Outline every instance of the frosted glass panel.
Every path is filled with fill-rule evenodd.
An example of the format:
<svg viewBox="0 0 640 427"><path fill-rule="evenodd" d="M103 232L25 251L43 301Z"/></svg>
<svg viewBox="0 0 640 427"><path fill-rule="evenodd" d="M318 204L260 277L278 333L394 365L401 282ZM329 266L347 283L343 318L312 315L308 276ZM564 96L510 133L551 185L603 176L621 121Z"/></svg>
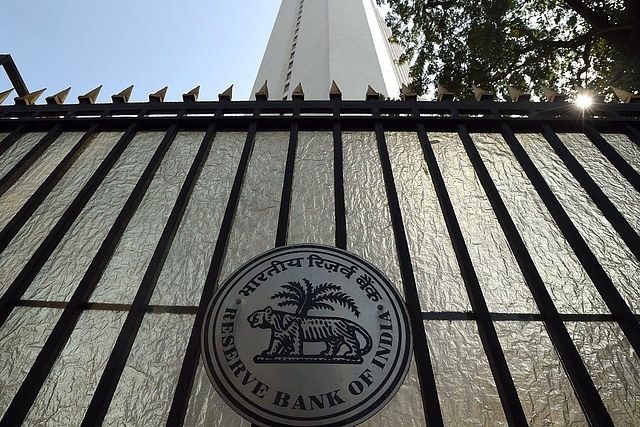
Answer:
<svg viewBox="0 0 640 427"><path fill-rule="evenodd" d="M271 133L257 133L255 144L243 185L238 207L235 216L232 230L220 278L224 279L248 260L274 247L275 243L289 137L289 133L279 132Z"/></svg>
<svg viewBox="0 0 640 427"><path fill-rule="evenodd" d="M628 249L622 239L615 231L585 191L575 180L544 138L537 134L529 134L520 136L521 143L570 218L593 252L598 260L631 308L636 313L640 313L640 289L637 285L637 279L640 275L640 263Z"/></svg>
<svg viewBox="0 0 640 427"><path fill-rule="evenodd" d="M194 381L191 397L188 405L187 412L184 423L185 427L196 427L200 426L215 427L250 427L251 423L247 421L238 415L225 403L212 386L203 366L199 363Z"/></svg>
<svg viewBox="0 0 640 427"><path fill-rule="evenodd" d="M376 141L375 134L368 132L347 132L342 135L344 147L344 182L347 235L347 250L370 262L383 272L386 276L403 293L392 225Z"/></svg>
<svg viewBox="0 0 640 427"><path fill-rule="evenodd" d="M333 135L328 132L299 132L294 172L287 243L291 244L304 243L314 243L334 246L335 242L335 211L334 207L335 199L333 168Z"/></svg>
<svg viewBox="0 0 640 427"><path fill-rule="evenodd" d="M211 151L197 181L157 283L151 304L166 305L198 305L215 246L231 188L246 137L244 133L225 133L218 133L213 142Z"/></svg>
<svg viewBox="0 0 640 427"><path fill-rule="evenodd" d="M467 426L472 427L483 426L490 427L507 425L506 420L486 356L481 344L476 325L470 321L427 321L425 327L443 418L446 426L457 427Z"/></svg>
<svg viewBox="0 0 640 427"><path fill-rule="evenodd" d="M584 426L588 425L587 421L550 339L542 322L520 322L495 322L495 327L498 335L525 414L531 426Z"/></svg>
<svg viewBox="0 0 640 427"><path fill-rule="evenodd" d="M194 319L193 315L161 314L150 313L145 315L105 418L103 426L156 426L165 425L182 365L184 354Z"/></svg>
<svg viewBox="0 0 640 427"><path fill-rule="evenodd" d="M121 133L110 132L98 134L84 150L80 156L47 197L12 240L0 257L0 292L4 292L13 281L22 269L79 192L116 143L120 137Z"/></svg>
<svg viewBox="0 0 640 427"><path fill-rule="evenodd" d="M66 132L57 139L51 145L33 164L0 198L0 225L0 229L4 228L7 224L22 207L54 169L58 166L60 162L67 154L80 138L83 134L79 132Z"/></svg>
<svg viewBox="0 0 640 427"><path fill-rule="evenodd" d="M600 134L638 173L640 173L640 147L623 134Z"/></svg>
<svg viewBox="0 0 640 427"><path fill-rule="evenodd" d="M194 132L192 133L179 133L164 157L136 212L132 217L90 299L91 302L131 304L137 292L166 224L182 185L204 136L203 133Z"/></svg>
<svg viewBox="0 0 640 427"><path fill-rule="evenodd" d="M599 393L615 424L622 426L635 426L640 425L640 360L631 347L617 324L605 322L594 322L590 323L576 322L567 322L566 326L580 353Z"/></svg>
<svg viewBox="0 0 640 427"><path fill-rule="evenodd" d="M412 358L410 367L405 380L398 392L387 405L370 419L359 425L366 427L388 427L392 426L405 427L417 427L426 426L418 376L415 364L415 359Z"/></svg>
<svg viewBox="0 0 640 427"><path fill-rule="evenodd" d="M640 233L640 195L633 187L592 143L584 134L558 134L561 140L618 210L636 231Z"/></svg>
<svg viewBox="0 0 640 427"><path fill-rule="evenodd" d="M435 133L429 135L439 165L477 276L489 310L494 312L523 313L539 312L532 297L493 210L457 134Z"/></svg>
<svg viewBox="0 0 640 427"><path fill-rule="evenodd" d="M0 418L3 416L48 338L63 310L58 309L24 307L15 307L0 329Z"/></svg>
<svg viewBox="0 0 640 427"><path fill-rule="evenodd" d="M386 134L392 166L406 232L422 311L471 311L470 305L450 238L439 204L427 165L416 133L392 132Z"/></svg>
<svg viewBox="0 0 640 427"><path fill-rule="evenodd" d="M98 311L85 311L80 317L76 326L60 356L54 365L27 416L24 425L57 427L62 426L79 425L82 420L97 386L118 334L126 316L126 312Z"/></svg>
<svg viewBox="0 0 640 427"><path fill-rule="evenodd" d="M46 135L44 132L34 132L32 133L27 133L23 135L8 149L0 156L0 177L3 177Z"/></svg>
<svg viewBox="0 0 640 427"><path fill-rule="evenodd" d="M478 134L473 136L474 141L493 180L525 245L559 312L564 313L608 313L609 311L601 297L541 199L501 135L497 134Z"/></svg>
<svg viewBox="0 0 640 427"><path fill-rule="evenodd" d="M56 248L25 293L24 299L61 300L69 300L108 232L157 147L164 134L157 132L137 134L94 194L60 243Z"/></svg>

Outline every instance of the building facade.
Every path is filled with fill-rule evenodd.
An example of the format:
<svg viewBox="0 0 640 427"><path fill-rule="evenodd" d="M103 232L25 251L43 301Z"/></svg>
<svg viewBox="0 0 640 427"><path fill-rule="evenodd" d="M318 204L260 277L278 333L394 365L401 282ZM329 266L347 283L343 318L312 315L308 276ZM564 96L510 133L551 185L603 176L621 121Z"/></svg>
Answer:
<svg viewBox="0 0 640 427"><path fill-rule="evenodd" d="M269 99L290 99L294 89L301 83L306 97L313 100L328 99L330 88L334 80L342 92L343 100L363 99L369 85L387 97L399 99L401 83L409 84L407 65L398 66L396 62L401 52L388 42L389 31L372 0L324 0L320 1L284 0L281 4L254 86L254 94L268 81Z"/></svg>

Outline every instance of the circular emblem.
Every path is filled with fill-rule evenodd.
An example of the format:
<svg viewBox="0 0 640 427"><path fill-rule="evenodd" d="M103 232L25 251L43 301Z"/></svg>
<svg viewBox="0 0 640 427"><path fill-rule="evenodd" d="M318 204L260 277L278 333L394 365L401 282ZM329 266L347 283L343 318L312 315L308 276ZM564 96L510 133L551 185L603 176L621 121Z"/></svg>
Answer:
<svg viewBox="0 0 640 427"><path fill-rule="evenodd" d="M296 245L279 248L265 253L250 261L233 274L219 289L208 307L202 330L202 347L204 363L213 385L226 402L241 415L259 425L286 426L356 425L373 415L389 401L401 385L408 370L411 351L410 329L405 306L394 287L375 267L350 253L331 247L312 245Z"/></svg>

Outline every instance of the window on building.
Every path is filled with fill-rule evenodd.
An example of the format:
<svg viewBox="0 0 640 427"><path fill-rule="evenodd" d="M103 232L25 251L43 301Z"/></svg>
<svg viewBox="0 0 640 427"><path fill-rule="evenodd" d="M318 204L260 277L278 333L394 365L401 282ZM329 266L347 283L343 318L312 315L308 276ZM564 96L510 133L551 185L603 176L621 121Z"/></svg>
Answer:
<svg viewBox="0 0 640 427"><path fill-rule="evenodd" d="M290 85L289 83L286 83L284 87L284 88L283 92L286 93L288 92Z"/></svg>
<svg viewBox="0 0 640 427"><path fill-rule="evenodd" d="M287 74L286 79L287 81L290 80L292 72L290 70Z"/></svg>

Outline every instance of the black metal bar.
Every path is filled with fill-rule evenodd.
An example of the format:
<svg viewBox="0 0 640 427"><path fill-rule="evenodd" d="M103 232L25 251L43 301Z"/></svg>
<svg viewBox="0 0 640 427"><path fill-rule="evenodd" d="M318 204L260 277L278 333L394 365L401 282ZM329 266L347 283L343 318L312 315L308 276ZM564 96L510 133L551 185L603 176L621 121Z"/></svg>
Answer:
<svg viewBox="0 0 640 427"><path fill-rule="evenodd" d="M561 159L567 168L574 177L586 191L591 198L627 245L636 258L640 260L640 237L627 221L574 157L565 146L550 126L542 125L542 132L546 139Z"/></svg>
<svg viewBox="0 0 640 427"><path fill-rule="evenodd" d="M467 130L461 124L459 133L466 151L470 159L507 240L529 288L544 319L544 323L554 346L564 366L588 421L593 426L614 425L587 370L568 332L524 243L484 163ZM507 125L503 125L502 130L504 138L515 140L515 136Z"/></svg>
<svg viewBox="0 0 640 427"><path fill-rule="evenodd" d="M336 235L335 240L336 247L346 250L347 246L346 216L345 207L343 154L343 149L342 132L340 122L336 121L333 126L334 167L335 216Z"/></svg>
<svg viewBox="0 0 640 427"><path fill-rule="evenodd" d="M24 132L26 125L22 124L13 129L0 143L0 157L21 137Z"/></svg>
<svg viewBox="0 0 640 427"><path fill-rule="evenodd" d="M233 220L238 204L245 175L255 140L257 126L254 122L249 128L245 144L234 180L209 269L202 294L199 307L190 336L167 422L167 426L172 427L183 425L199 360L200 346L200 336L206 308L215 291L231 231Z"/></svg>
<svg viewBox="0 0 640 427"><path fill-rule="evenodd" d="M471 305L476 318L479 335L493 375L507 421L512 426L527 425L527 420L525 416L492 320L469 254L466 244L443 178L423 123L417 125L418 136L434 187L445 221Z"/></svg>
<svg viewBox="0 0 640 427"><path fill-rule="evenodd" d="M16 163L12 169L6 173L4 177L0 178L0 197L25 173L44 151L48 149L51 144L57 139L62 132L60 125L56 125L37 143L36 143L22 159Z"/></svg>
<svg viewBox="0 0 640 427"><path fill-rule="evenodd" d="M121 211L77 287L59 319L9 407L2 422L6 422L10 425L19 425L23 422L29 411L56 360L69 339L88 300L99 280L131 218L144 195L157 169L162 158L170 146L176 131L176 124L167 133L127 200Z"/></svg>
<svg viewBox="0 0 640 427"><path fill-rule="evenodd" d="M7 54L2 54L0 57L0 63L4 68L6 73L14 88L19 96L23 96L29 93L27 87L22 78L11 56Z"/></svg>
<svg viewBox="0 0 640 427"><path fill-rule="evenodd" d="M216 131L216 125L212 124L206 134L185 179L155 250L114 347L86 413L82 426L84 427L101 425L105 417L146 312L151 298L173 241L202 168L208 157ZM175 126L172 131L175 134Z"/></svg>
<svg viewBox="0 0 640 427"><path fill-rule="evenodd" d="M80 139L32 195L22 207L7 224L0 233L0 253L4 250L9 243L53 189L64 175L75 162L78 157L78 153L91 138L98 128L99 124L94 124Z"/></svg>
<svg viewBox="0 0 640 427"><path fill-rule="evenodd" d="M25 266L0 299L0 326L5 322L11 311L48 259L78 216L134 136L137 130L137 125L132 123L118 142L79 193Z"/></svg>
<svg viewBox="0 0 640 427"><path fill-rule="evenodd" d="M383 127L380 122L375 122L375 132L392 222L406 302L410 317L414 346L414 352L422 394L422 400L425 417L428 427L442 426L444 425L430 356L421 311L408 243L401 212Z"/></svg>
<svg viewBox="0 0 640 427"><path fill-rule="evenodd" d="M629 182L635 189L636 191L640 192L640 174L624 160L612 146L591 126L586 125L584 129L585 133L592 142L600 151L612 164Z"/></svg>
<svg viewBox="0 0 640 427"><path fill-rule="evenodd" d="M639 148L640 146L640 131L633 126L628 124L625 128L626 133L630 140L635 143Z"/></svg>
<svg viewBox="0 0 640 427"><path fill-rule="evenodd" d="M298 122L293 122L291 126L288 149L282 193L279 214L275 246L278 247L286 245L287 239L291 199L294 174L295 161L298 139Z"/></svg>
<svg viewBox="0 0 640 427"><path fill-rule="evenodd" d="M612 314L616 319L636 354L640 354L640 324L632 312L579 232L526 152L516 138L504 137L507 143L552 216L554 220L594 284L600 293ZM510 127L504 126L505 136L509 135Z"/></svg>

